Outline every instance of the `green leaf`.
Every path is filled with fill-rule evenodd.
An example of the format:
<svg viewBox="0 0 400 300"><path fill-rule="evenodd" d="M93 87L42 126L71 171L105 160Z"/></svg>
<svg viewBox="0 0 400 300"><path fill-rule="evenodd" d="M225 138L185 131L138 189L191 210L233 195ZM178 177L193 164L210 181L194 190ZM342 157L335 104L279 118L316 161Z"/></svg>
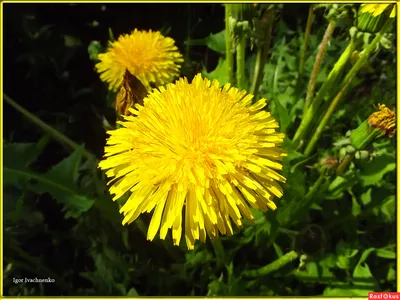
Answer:
<svg viewBox="0 0 400 300"><path fill-rule="evenodd" d="M206 70L203 70L202 74L206 77L211 80L215 79L218 80L221 85L228 83L227 68L228 67L226 62L224 59L220 58L218 62L218 64L215 70L209 73L208 74Z"/></svg>
<svg viewBox="0 0 400 300"><path fill-rule="evenodd" d="M284 255L282 250L279 245L274 242L273 245L274 248L276 253L279 258L283 256Z"/></svg>
<svg viewBox="0 0 400 300"><path fill-rule="evenodd" d="M356 217L361 213L361 207L359 203L358 203L356 198L354 197L352 197L352 215Z"/></svg>
<svg viewBox="0 0 400 300"><path fill-rule="evenodd" d="M361 195L361 201L364 206L368 205L371 201L372 201L371 196L372 189L370 187L367 191L362 194Z"/></svg>
<svg viewBox="0 0 400 300"><path fill-rule="evenodd" d="M188 40L185 43L186 45L193 46L199 45L204 46L204 45L211 49L212 50L221 54L225 54L226 50L225 43L225 29L220 32L215 34L211 34L207 37L202 39Z"/></svg>
<svg viewBox="0 0 400 300"><path fill-rule="evenodd" d="M48 172L45 174L41 174L34 172L28 170L8 167L4 166L4 177L14 178L16 180L20 182L22 181L26 182L30 179L30 182L27 186L29 189L37 193L48 193L60 203L65 205L75 217L76 216L83 212L85 212L91 208L94 202L94 200L87 197L77 188L76 183L79 168L83 153L83 147L81 146L67 158L55 166Z"/></svg>
<svg viewBox="0 0 400 300"><path fill-rule="evenodd" d="M360 290L365 289L365 293L361 292L359 296L364 296L368 295L368 291L374 291L379 290L379 286L378 286L377 282L373 276L366 261L370 254L377 250L374 248L365 249L360 259L353 272L353 284L357 286Z"/></svg>
<svg viewBox="0 0 400 300"><path fill-rule="evenodd" d="M70 35L64 35L64 43L66 47L71 48L77 47L82 45L82 41L78 38Z"/></svg>
<svg viewBox="0 0 400 300"><path fill-rule="evenodd" d="M348 288L342 287L338 288L334 288L328 287L324 290L323 296L328 297L347 297L368 296L368 291L360 289L356 289L352 286L348 284Z"/></svg>
<svg viewBox="0 0 400 300"><path fill-rule="evenodd" d="M391 222L395 220L395 196L393 195L388 197L383 201L383 203L381 207L381 211L387 221Z"/></svg>
<svg viewBox="0 0 400 300"><path fill-rule="evenodd" d="M41 153L46 145L49 139L47 135L42 138L36 143L5 143L3 147L3 161L5 166L12 168L25 168L32 164L37 158Z"/></svg>
<svg viewBox="0 0 400 300"><path fill-rule="evenodd" d="M88 49L89 59L96 62L99 61L98 56L98 54L103 53L105 49L104 48L100 43L99 41L93 41L89 44Z"/></svg>
<svg viewBox="0 0 400 300"><path fill-rule="evenodd" d="M273 107L273 113L278 122L280 126L280 131L284 133L285 133L287 128L291 121L290 117L289 116L289 111L283 106L281 102L284 95L279 94L274 100L273 103L275 104Z"/></svg>
<svg viewBox="0 0 400 300"><path fill-rule="evenodd" d="M354 175L350 175L348 176L338 176L333 180L329 186L327 195L326 199L333 200L340 199L343 197L343 193L348 189L353 186L357 183L357 179Z"/></svg>
<svg viewBox="0 0 400 300"><path fill-rule="evenodd" d="M131 288L126 295L128 297L138 297L139 295L135 288Z"/></svg>
<svg viewBox="0 0 400 300"><path fill-rule="evenodd" d="M310 277L319 278L320 276L319 268L316 262L315 261L311 261L306 264L306 270L308 274Z"/></svg>
<svg viewBox="0 0 400 300"><path fill-rule="evenodd" d="M394 265L390 266L389 271L388 269L387 279L388 281L392 281L394 282L396 278L396 272L393 266Z"/></svg>
<svg viewBox="0 0 400 300"><path fill-rule="evenodd" d="M223 281L222 274L221 277L218 279L211 281L208 286L208 291L207 296L223 296L228 295L228 288L224 282Z"/></svg>
<svg viewBox="0 0 400 300"><path fill-rule="evenodd" d="M386 152L380 153L377 152L377 158L372 161L367 163L361 170L361 177L363 186L375 185L381 181L384 175L395 170L396 166L394 153L390 153L390 154Z"/></svg>
<svg viewBox="0 0 400 300"><path fill-rule="evenodd" d="M354 257L358 254L359 250L358 249L354 249L348 244L342 240L340 240L337 245L336 248L337 258L337 262L336 264L338 268L346 270L350 269Z"/></svg>
<svg viewBox="0 0 400 300"><path fill-rule="evenodd" d="M377 249L376 251L376 255L379 257L387 259L396 259L396 253L394 251L385 249Z"/></svg>

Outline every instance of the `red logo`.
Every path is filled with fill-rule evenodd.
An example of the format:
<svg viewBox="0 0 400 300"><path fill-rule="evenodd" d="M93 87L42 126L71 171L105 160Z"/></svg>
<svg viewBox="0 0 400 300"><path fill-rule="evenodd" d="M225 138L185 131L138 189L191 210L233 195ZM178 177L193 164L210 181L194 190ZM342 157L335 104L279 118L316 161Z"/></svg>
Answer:
<svg viewBox="0 0 400 300"><path fill-rule="evenodd" d="M398 292L369 292L368 295L368 299L371 300L400 300L400 293Z"/></svg>

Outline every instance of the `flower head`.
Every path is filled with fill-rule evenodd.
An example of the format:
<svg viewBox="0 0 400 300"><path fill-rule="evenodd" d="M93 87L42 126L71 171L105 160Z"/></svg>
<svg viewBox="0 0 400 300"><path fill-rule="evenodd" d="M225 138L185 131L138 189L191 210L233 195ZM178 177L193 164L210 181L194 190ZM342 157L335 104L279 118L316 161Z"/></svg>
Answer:
<svg viewBox="0 0 400 300"><path fill-rule="evenodd" d="M251 221L254 217L248 205L256 209L277 209L272 197L282 197L282 189L278 183L287 180L276 171L282 169L281 158L287 154L278 147L283 143L284 134L276 132L278 124L269 112L262 110L266 105L266 100L262 99L252 105L252 95L226 84L221 88L216 80L212 82L198 74L190 84L186 78L151 91L144 100L144 106L137 105L130 111L134 116L125 116L120 128L109 132L104 159L100 162L99 168L107 170L106 175L112 177L110 191L116 200L130 190L131 195L120 211L124 214L123 224L133 222L141 213L154 211L148 230L148 239L152 241L160 228L160 238L164 239L170 227L175 246L180 243L183 225L186 242L189 249L193 249L195 240L206 241L206 234L215 239L219 234L233 234L231 219L238 227L242 226L242 216Z"/></svg>
<svg viewBox="0 0 400 300"><path fill-rule="evenodd" d="M171 82L174 77L178 76L180 67L179 63L183 62L183 59L177 48L173 39L168 37L164 37L160 32L146 31L139 31L136 29L130 34L126 34L119 37L117 41L112 42L107 52L98 55L100 62L96 64L97 71L101 73L100 77L104 82L108 82L110 89L117 90L121 84L126 70L139 79L148 90L151 86L150 83L154 83L156 86Z"/></svg>
<svg viewBox="0 0 400 300"><path fill-rule="evenodd" d="M391 110L384 105L378 104L379 109L380 110L370 115L368 122L371 125L376 128L380 129L382 133L388 135L389 137L393 137L395 133L396 129L396 113Z"/></svg>
<svg viewBox="0 0 400 300"><path fill-rule="evenodd" d="M376 17L383 13L386 9L390 7L391 11L390 16L390 18L394 18L396 15L396 6L392 4L362 4L361 7L361 13L365 13L367 12L371 14L375 17Z"/></svg>
<svg viewBox="0 0 400 300"><path fill-rule="evenodd" d="M379 111L373 113L362 123L354 130L351 132L350 137L351 143L354 148L358 150L364 149L376 140L386 135L389 137L393 137L395 133L396 129L396 114L384 105L378 105Z"/></svg>

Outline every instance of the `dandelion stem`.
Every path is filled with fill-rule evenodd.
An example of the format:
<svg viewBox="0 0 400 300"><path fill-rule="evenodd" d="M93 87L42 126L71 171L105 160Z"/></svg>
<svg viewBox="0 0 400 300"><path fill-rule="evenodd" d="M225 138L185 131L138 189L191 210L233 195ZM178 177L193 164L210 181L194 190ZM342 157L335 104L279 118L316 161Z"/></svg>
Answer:
<svg viewBox="0 0 400 300"><path fill-rule="evenodd" d="M347 74L344 80L342 81L345 83L349 81L354 77L356 76L359 70L363 67L370 55L376 48L382 37L390 27L392 25L393 19L389 18L386 22L378 33L377 33L375 37L367 47L360 53L360 57L354 65Z"/></svg>
<svg viewBox="0 0 400 300"><path fill-rule="evenodd" d="M80 146L62 133L47 124L40 119L18 104L11 98L7 94L2 94L6 102L12 106L21 113L28 119L44 131L50 134L54 139L70 148L70 149L74 151ZM84 151L84 155L87 159L91 160L95 160L97 158L93 154L85 150Z"/></svg>
<svg viewBox="0 0 400 300"><path fill-rule="evenodd" d="M316 144L320 137L326 125L337 106L345 93L349 87L351 83L351 79L349 82L347 82L334 99L330 104L324 116L321 121L318 125L316 130L309 143L308 144L304 153L305 156L309 156L314 149Z"/></svg>
<svg viewBox="0 0 400 300"><path fill-rule="evenodd" d="M264 67L267 61L268 57L268 52L270 48L271 41L272 35L272 28L275 12L274 7L267 9L262 18L262 23L265 24L264 34L263 41L264 43L262 47L258 47L255 66L253 79L251 88L250 93L254 95L254 98L256 98L258 91L260 85L264 75Z"/></svg>
<svg viewBox="0 0 400 300"><path fill-rule="evenodd" d="M321 105L326 94L331 90L340 74L341 74L356 46L355 42L351 42L344 51L335 65L329 74L327 80L324 82L315 98L312 102L304 115L299 127L296 132L293 139L293 145L298 146L302 140L309 130L313 119L314 119L317 111Z"/></svg>
<svg viewBox="0 0 400 300"><path fill-rule="evenodd" d="M236 48L236 56L237 68L236 72L237 82L237 86L241 89L245 89L245 58L246 38L244 32L239 33L239 40L238 44Z"/></svg>
<svg viewBox="0 0 400 300"><path fill-rule="evenodd" d="M372 41L361 53L360 57L347 74L344 79L340 86L341 90L340 91L330 105L322 120L318 126L315 133L309 143L304 153L307 157L313 150L315 145L318 140L321 133L329 118L332 114L344 93L347 89L352 81L359 71L364 65L370 55L376 48L383 35L389 28L392 24L393 19L389 19L384 25L381 30L377 33L375 37ZM312 112L311 109L312 105L317 101L315 100L310 107L310 111L307 111L307 117ZM310 121L311 121L313 114L310 117ZM323 101L319 98L319 102ZM319 107L320 103L317 103ZM354 43L350 43L350 45ZM351 50L350 56L352 52Z"/></svg>
<svg viewBox="0 0 400 300"><path fill-rule="evenodd" d="M304 115L311 103L313 97L317 79L322 62L324 55L325 55L330 38L332 36L336 23L335 21L331 21L328 25L325 32L324 36L319 46L319 50L318 50L313 68L310 79L308 87L307 94L304 107Z"/></svg>
<svg viewBox="0 0 400 300"><path fill-rule="evenodd" d="M354 157L354 154L346 154L346 155L339 165L336 170L336 175L338 175L338 176L342 174L348 166Z"/></svg>
<svg viewBox="0 0 400 300"><path fill-rule="evenodd" d="M225 251L223 246L221 240L217 238L218 239L211 239L211 242L215 252L217 260L217 263L218 267L222 267L224 265L225 259Z"/></svg>
<svg viewBox="0 0 400 300"><path fill-rule="evenodd" d="M314 8L313 4L311 4L309 10L305 32L303 43L303 45L301 51L299 66L298 77L298 81L301 81L303 76L305 60L308 44L313 19L314 15Z"/></svg>
<svg viewBox="0 0 400 300"><path fill-rule="evenodd" d="M265 276L285 266L293 261L299 257L299 253L296 252L296 251L292 251L287 253L283 256L277 259L271 263L265 266L258 269L252 270L247 270L242 273L243 276L248 277L260 277Z"/></svg>
<svg viewBox="0 0 400 300"><path fill-rule="evenodd" d="M233 81L233 64L232 39L232 35L230 23L231 11L231 4L225 4L225 33L226 53L227 72L227 76L228 82L232 83Z"/></svg>

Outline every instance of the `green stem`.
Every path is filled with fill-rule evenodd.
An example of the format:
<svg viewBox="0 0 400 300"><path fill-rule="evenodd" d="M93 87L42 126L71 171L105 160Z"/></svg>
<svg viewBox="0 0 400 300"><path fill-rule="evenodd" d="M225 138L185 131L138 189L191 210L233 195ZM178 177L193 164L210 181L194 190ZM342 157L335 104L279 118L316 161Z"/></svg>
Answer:
<svg viewBox="0 0 400 300"><path fill-rule="evenodd" d="M313 97L317 79L324 55L325 55L329 41L333 33L335 27L337 22L331 21L328 25L325 32L324 36L319 46L319 50L318 50L313 68L310 79L308 87L307 94L304 107L304 115L311 103L311 101Z"/></svg>
<svg viewBox="0 0 400 300"><path fill-rule="evenodd" d="M305 60L308 44L313 19L314 15L314 9L313 4L311 4L309 10L305 32L303 43L303 45L301 51L299 66L298 78L299 82L301 80L303 76Z"/></svg>
<svg viewBox="0 0 400 300"><path fill-rule="evenodd" d="M331 110L330 114L327 112L318 127L304 154L307 156L311 153L320 134L328 119L345 91L358 72L364 65L371 54L376 48L382 37L390 27L393 21L392 19L388 19L380 31L376 35L372 41L361 53L360 57L347 74L341 85L341 90L334 100L335 104L331 104L327 111ZM314 115L312 108L315 102L319 107L320 103L316 103L317 99L320 95L322 87L315 101L311 104L310 108L307 112L306 117L309 117L308 124L310 123ZM322 96L317 100L322 103ZM304 134L306 130L302 129L302 134ZM300 137L297 136L296 143ZM300 131L301 124L298 131ZM351 55L352 51L348 54ZM306 119L304 117L303 121ZM296 139L297 132L295 136Z"/></svg>
<svg viewBox="0 0 400 300"><path fill-rule="evenodd" d="M211 239L211 242L215 252L217 261L217 267L219 268L223 266L225 262L225 252L224 248L220 239L216 238L217 239Z"/></svg>
<svg viewBox="0 0 400 300"><path fill-rule="evenodd" d="M297 231L291 230L284 228L278 228L277 230L282 233L284 233L290 236L298 236L300 233Z"/></svg>
<svg viewBox="0 0 400 300"><path fill-rule="evenodd" d="M304 137L310 129L310 125L312 121L315 117L317 111L321 105L326 94L328 92L334 87L334 84L346 65L352 54L356 46L356 43L352 41L347 47L344 51L335 65L329 74L326 81L324 82L314 100L310 105L309 108L304 115L299 127L294 136L293 141L294 146L298 146Z"/></svg>
<svg viewBox="0 0 400 300"><path fill-rule="evenodd" d="M237 81L237 85L240 89L244 89L245 87L245 55L246 41L246 37L245 35L242 31L239 36L239 40L238 44L236 48L236 56L237 68L236 73Z"/></svg>
<svg viewBox="0 0 400 300"><path fill-rule="evenodd" d="M59 131L53 128L34 115L18 104L11 98L7 95L3 93L4 100L25 116L28 119L44 131L50 134L54 139L70 148L70 149L74 151L80 146ZM95 161L96 157L88 151L84 150L84 155L87 159L91 160L91 159Z"/></svg>
<svg viewBox="0 0 400 300"><path fill-rule="evenodd" d="M339 165L336 170L336 175L341 175L346 169L354 157L354 154L346 154L346 155Z"/></svg>
<svg viewBox="0 0 400 300"><path fill-rule="evenodd" d="M295 252L296 251L292 251L287 253L283 256L277 259L271 263L265 266L258 269L252 270L243 271L242 275L246 277L252 277L252 278L265 276L285 266L293 261L299 257L299 253Z"/></svg>
<svg viewBox="0 0 400 300"><path fill-rule="evenodd" d="M305 156L309 156L314 149L316 144L320 137L326 125L337 106L345 93L349 87L352 81L348 81L350 82L347 82L334 99L330 104L327 111L326 112L320 123L319 123L317 128L309 143L308 144L304 153Z"/></svg>
<svg viewBox="0 0 400 300"><path fill-rule="evenodd" d="M301 201L294 199L295 202L292 207L288 208L282 208L281 217L287 213L290 216L279 219L280 226L287 228L293 225L298 221L302 220L303 216L308 213L310 208L313 203L317 203L321 199L323 194L328 187L329 179L326 174L328 169L324 168L316 182L310 187L307 193Z"/></svg>
<svg viewBox="0 0 400 300"><path fill-rule="evenodd" d="M267 9L265 13L262 18L262 22L265 23L264 36L264 42L263 47L259 47L257 51L256 60L253 78L252 84L251 88L250 93L254 95L254 98L256 98L262 79L264 75L264 67L267 61L272 37L272 28L275 12L274 8L270 8L272 9Z"/></svg>
<svg viewBox="0 0 400 300"><path fill-rule="evenodd" d="M360 57L351 69L347 74L343 82L345 83L351 80L356 76L358 72L364 65L371 54L376 48L382 37L387 31L393 23L393 19L389 18L383 26L381 30L377 33L375 37L369 45L360 53Z"/></svg>
<svg viewBox="0 0 400 300"><path fill-rule="evenodd" d="M227 73L227 78L229 83L233 83L233 64L232 39L232 35L230 23L231 11L231 4L225 4L225 33L226 53Z"/></svg>
<svg viewBox="0 0 400 300"><path fill-rule="evenodd" d="M146 225L142 218L141 217L140 215L135 221L136 224L139 230L141 231L145 238L147 238L147 230Z"/></svg>

